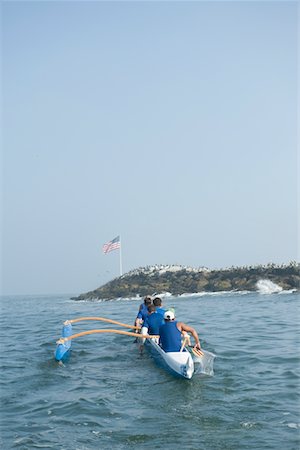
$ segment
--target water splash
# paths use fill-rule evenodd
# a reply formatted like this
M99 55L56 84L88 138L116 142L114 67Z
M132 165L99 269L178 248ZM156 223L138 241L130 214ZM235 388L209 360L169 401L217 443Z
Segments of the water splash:
M283 290L280 286L273 282L267 279L260 279L256 284L257 289L260 294L267 294L278 293L282 291Z
M214 360L216 356L216 355L206 350L201 349L203 355L199 357L198 357L193 354L192 355L193 360L195 365L195 373L198 374L202 374L212 376L214 375L213 366Z

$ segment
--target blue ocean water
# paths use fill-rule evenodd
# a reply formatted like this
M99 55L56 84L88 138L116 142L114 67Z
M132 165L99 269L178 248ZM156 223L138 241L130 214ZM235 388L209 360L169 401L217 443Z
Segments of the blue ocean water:
M110 449L141 449L238 450L259 449L298 450L300 446L300 364L299 353L300 329L299 293L284 293L264 295L256 293L233 293L174 298L166 298L165 305L175 307L177 318L195 327L199 334L203 348L216 353L213 377L194 376L192 380L176 379L155 365L147 353L141 355L131 337L109 334L96 334L73 340L71 358L63 365L57 363L53 356L64 320L84 316L101 316L132 324L140 302L126 299L108 302L75 302L65 296L1 297L1 420L0 449L33 449L37 448L71 450ZM73 325L74 332L98 328L117 328L100 322L85 322Z

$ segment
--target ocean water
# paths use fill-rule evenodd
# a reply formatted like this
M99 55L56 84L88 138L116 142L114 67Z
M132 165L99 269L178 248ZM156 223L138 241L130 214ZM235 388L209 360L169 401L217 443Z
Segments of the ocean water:
M177 318L195 327L199 334L203 348L216 353L213 377L194 376L191 381L174 378L156 365L147 353L140 355L132 337L109 334L96 334L73 340L71 358L63 365L56 362L53 355L64 320L84 316L101 316L132 324L140 302L126 299L108 302L75 302L65 296L1 297L1 419L0 448L4 450L41 448L66 450L123 449L258 450L268 449L300 450L300 423L299 294L282 292L266 295L255 293L233 293L174 298L166 297L165 306L175 307ZM117 328L100 322L84 322L73 325L74 333L95 328Z

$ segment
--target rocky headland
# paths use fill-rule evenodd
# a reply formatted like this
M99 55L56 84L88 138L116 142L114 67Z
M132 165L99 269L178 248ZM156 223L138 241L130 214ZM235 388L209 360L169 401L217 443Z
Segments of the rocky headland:
M197 269L189 267L174 265L158 265L145 267L136 269L112 280L97 289L82 294L77 297L72 297L73 300L96 300L100 299L105 300L110 300L121 297L130 298L156 293L160 294L169 293L176 296L177 295L207 292L234 291L259 291L268 283L274 286L274 292L278 292L284 290L300 291L300 263L292 262L286 265L277 265L273 264L253 266L233 267L226 269L213 270L203 267Z

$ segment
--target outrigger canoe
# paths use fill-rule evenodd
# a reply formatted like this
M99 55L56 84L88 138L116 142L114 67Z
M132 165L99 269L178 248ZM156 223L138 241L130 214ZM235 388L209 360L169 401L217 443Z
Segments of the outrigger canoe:
M199 352L192 350L192 347L184 345L188 342L184 342L181 351L177 352L165 352L158 343L159 336L143 334L141 335L136 333L113 329L97 329L81 332L76 334L72 334L72 323L87 320L98 320L111 323L131 329L135 329L140 332L140 328L118 322L110 319L95 317L84 317L66 321L63 326L62 332L62 336L57 342L57 346L54 354L56 361L64 361L69 357L71 348L71 341L76 338L86 335L97 333L116 333L136 337L140 337L137 342L144 343L145 347L157 364L165 369L174 376L186 379L191 379L194 373L209 375L213 375L213 362L215 355L203 349Z

